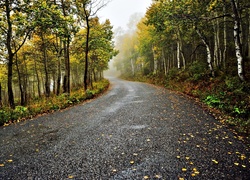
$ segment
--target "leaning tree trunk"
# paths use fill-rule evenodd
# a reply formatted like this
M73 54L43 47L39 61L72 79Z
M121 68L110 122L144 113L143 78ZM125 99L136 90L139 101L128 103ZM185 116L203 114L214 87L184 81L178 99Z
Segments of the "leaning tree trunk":
M195 27L195 29L197 33L201 39L204 44L206 48L207 54L207 61L209 68L210 71L213 78L215 76L213 67L212 62L212 57L210 48L205 36L201 33L197 27Z
M241 81L245 81L244 64L244 62L242 54L242 48L240 34L240 26L241 24L239 14L238 8L236 2L233 0L231 0L231 3L233 11L233 15L232 15L234 19L234 36L235 50L237 61L237 63L238 75Z

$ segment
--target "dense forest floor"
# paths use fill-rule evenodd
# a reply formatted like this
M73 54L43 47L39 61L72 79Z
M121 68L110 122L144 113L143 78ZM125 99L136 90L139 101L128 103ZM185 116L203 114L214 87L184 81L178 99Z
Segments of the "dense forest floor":
M210 77L208 73L204 71L201 73L203 68L195 64L187 69L189 70L181 70L175 69L169 72L167 79L165 76L149 75L123 76L124 79L145 82L166 87L168 89L180 92L185 94L194 99L198 102L218 120L222 123L226 125L242 138L249 142L250 138L250 92L250 82L241 82L237 76L233 77L220 71L216 71L216 77Z
M33 100L29 102L27 106L20 106L18 104L14 110L8 107L4 107L0 109L0 126L4 125L8 125L12 123L19 122L27 119L31 119L38 116L38 115L45 114L60 110L81 103L86 100L94 98L104 92L109 86L109 81L106 79L101 80L101 81L93 83L93 88L88 90L85 92L83 88L84 87L76 88L72 90L70 95L64 93L58 96L54 95L54 96L48 98L44 97L33 99Z

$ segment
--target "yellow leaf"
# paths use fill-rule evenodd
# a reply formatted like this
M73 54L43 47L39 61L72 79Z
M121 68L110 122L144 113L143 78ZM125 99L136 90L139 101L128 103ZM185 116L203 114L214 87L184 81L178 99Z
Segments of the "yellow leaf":
M188 170L186 168L182 168L182 171L185 172Z
M67 177L70 179L73 179L75 177L71 175Z
M159 175L155 175L156 176L154 177L158 179L162 177Z
M246 165L242 165L243 168L246 168Z
M148 139L147 138L147 142L150 142L152 140Z
M135 156L139 155L137 153L133 153L134 157Z
M180 159L180 156L177 156L178 159Z
M114 172L117 172L117 170L115 169L111 170Z
M134 161L130 161L130 164L134 164Z
M189 160L191 158L187 156L186 159Z
M237 166L240 164L236 162L233 164Z
M4 164L0 164L0 167L4 167Z
M193 177L197 175L194 173L191 174L192 178Z
M241 156L241 160L244 160L246 157L243 153Z
M185 179L180 177L179 180L185 180Z
M149 177L148 176L144 176L144 179L149 179Z
M10 163L14 161L12 159L8 159L10 160L8 160L6 161Z
M212 161L216 164L218 164L218 161L217 161L213 159Z

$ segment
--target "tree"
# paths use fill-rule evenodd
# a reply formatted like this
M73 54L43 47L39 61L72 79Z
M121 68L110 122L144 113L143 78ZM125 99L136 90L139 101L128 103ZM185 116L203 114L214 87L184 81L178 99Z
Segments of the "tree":
M85 91L87 90L88 86L88 79L89 61L89 40L91 28L90 22L92 18L94 18L99 10L103 8L109 1L103 0L75 0L76 2L77 11L79 18L85 20L86 33L85 56L85 61L84 80L84 87Z
M25 2L17 0L5 0L0 3L0 18L1 20L0 33L3 34L2 36L8 55L7 59L8 71L8 98L10 107L14 109L15 107L13 89L12 85L13 73L13 59L15 55L20 49L24 44L30 34L33 30L34 28L32 22L33 17L31 12L30 3L29 1ZM16 47L13 47L15 43ZM15 41L17 40L18 42Z

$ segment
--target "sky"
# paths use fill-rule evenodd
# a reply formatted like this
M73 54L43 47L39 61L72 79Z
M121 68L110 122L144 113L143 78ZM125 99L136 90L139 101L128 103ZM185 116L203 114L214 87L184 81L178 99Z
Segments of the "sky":
M152 1L153 0L111 0L113 1L109 2L107 6L106 6L98 12L98 15L101 19L103 22L105 19L109 19L111 21L111 25L113 25L114 29L119 28L117 27L122 27L122 29L127 29L127 25L129 21L131 15L135 14L136 13L141 13L145 14L147 7L149 7Z

